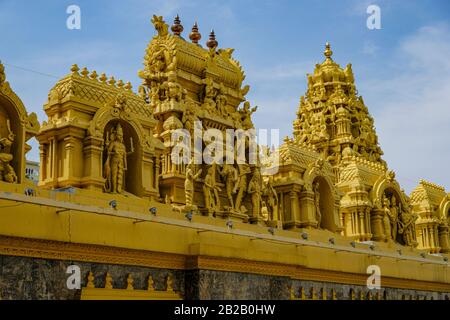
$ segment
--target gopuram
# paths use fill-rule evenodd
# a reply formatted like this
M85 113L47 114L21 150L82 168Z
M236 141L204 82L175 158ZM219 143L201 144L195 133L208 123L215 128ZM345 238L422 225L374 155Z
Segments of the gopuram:
M187 35L178 15L170 27L161 17L152 16L155 33L146 50L142 70L137 72L143 84L134 91L130 83L73 65L69 74L54 85L43 108L48 118L40 124L35 113L29 113L6 79L5 67L0 64L0 299L187 299L384 300L442 300L450 297L449 233L450 215L450 194L441 186L422 180L410 195L405 194L385 160L375 129L375 121L357 90L351 64L343 68L334 61L330 44L326 44L323 61L307 77L307 92L301 97L291 137L286 137L277 149L260 146L252 148L252 137L244 135L255 130L252 115L258 108L245 98L249 91L242 65L232 57L234 49L220 48L214 32L209 33L204 47L197 23ZM38 140L40 158L39 181L36 186L25 173L26 154L31 148L27 143L33 136ZM213 148L229 138L230 132L244 133L243 141L231 137L235 150L227 148L223 154ZM244 161L237 161L237 150L242 150ZM211 154L212 161L202 161L205 154Z

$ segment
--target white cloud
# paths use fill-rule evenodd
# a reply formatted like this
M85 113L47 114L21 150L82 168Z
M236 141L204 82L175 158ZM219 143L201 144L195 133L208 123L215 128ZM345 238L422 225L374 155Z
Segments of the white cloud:
M398 64L397 71L390 79L376 79L368 89L379 98L369 104L374 108L381 110L375 118L382 147L385 152L385 158L390 166L397 172L398 178L407 191L411 191L422 177L423 178L450 188L450 60L450 35L448 25L439 24L421 28L417 32L400 43L398 50L398 56L393 57L393 64Z

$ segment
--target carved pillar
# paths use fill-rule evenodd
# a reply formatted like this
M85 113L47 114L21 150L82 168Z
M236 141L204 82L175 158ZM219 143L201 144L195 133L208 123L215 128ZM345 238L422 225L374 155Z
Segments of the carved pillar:
M48 148L48 144L42 144L39 146L40 164L39 183L39 185L43 185L47 179L48 178L47 173L48 166L47 163L48 161L47 156Z
M449 227L446 225L440 225L439 228L439 244L442 253L446 253L450 252L449 237Z
M151 152L147 152L145 151L143 152L142 161L142 187L143 185L144 196L149 196L153 193L155 192L154 186L153 175L154 175L153 170L154 170L153 165L152 155Z
M384 241L386 238L384 231L383 222L384 213L383 209L378 208L374 208L370 216L371 227L372 235L373 233L372 239L375 241Z
M300 195L300 211L299 218L301 227L316 227L317 223L315 215L314 191L304 188Z
M156 159L155 168L155 188L159 196L160 193L159 188L160 167L160 163L161 161L159 156L158 156L154 159Z
M69 137L64 138L64 150L65 156L62 160L63 162L61 176L62 179L67 181L72 179L74 175L73 173L74 169L74 164L73 153L75 140L74 138L69 136Z
M83 150L84 154L84 176L82 180L82 185L90 189L103 190L105 180L103 177L103 139L98 137L88 136L84 141L84 146Z

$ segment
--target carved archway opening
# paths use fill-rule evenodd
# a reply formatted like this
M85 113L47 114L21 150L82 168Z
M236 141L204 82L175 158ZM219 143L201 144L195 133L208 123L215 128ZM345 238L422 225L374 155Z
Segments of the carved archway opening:
M318 191L320 195L319 200L319 204L321 219L319 227L330 231L335 232L337 228L335 223L334 214L335 199L334 199L331 187L329 183L325 178L321 176L316 176L313 182L313 190L315 193L315 202L316 200L316 187L318 184Z
M108 145L112 140L119 124L123 132L123 143L127 152L126 159L126 170L123 171L123 182L122 192L118 193L130 193L139 197L143 197L142 172L142 149L139 136L133 126L124 120L115 119L110 121L105 125L104 132L104 149L102 162L103 166L102 167L103 176L106 180L105 185L105 191L114 193L112 190L111 183L108 179L107 167L106 165L108 157Z
M11 145L7 147L2 146L0 152L5 159L2 160L3 164L7 162L7 158L10 158L5 154L10 154L13 158L9 161L9 165L13 168L19 183L22 175L23 153L23 146L24 140L23 133L24 135L23 125L21 121L20 116L15 106L5 97L0 95L0 139L8 139L12 132L13 141ZM3 180L3 176L0 177L0 181Z

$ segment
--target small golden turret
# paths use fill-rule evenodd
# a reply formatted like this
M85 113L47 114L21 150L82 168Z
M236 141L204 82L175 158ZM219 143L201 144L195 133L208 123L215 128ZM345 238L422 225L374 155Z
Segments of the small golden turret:
M201 34L199 32L198 26L197 22L195 22L192 28L192 30L189 36L190 40L195 44L199 44L198 43L201 38Z
M184 28L181 23L181 21L178 14L177 15L174 20L174 24L171 27L171 29L174 35L179 36L180 36L184 29Z
M206 43L207 47L211 49L217 47L218 45L218 41L217 43L215 35L214 30L211 30L211 32L209 36L209 40Z

